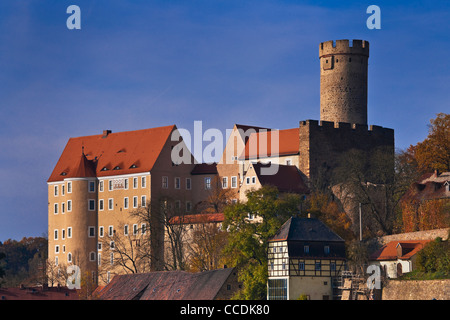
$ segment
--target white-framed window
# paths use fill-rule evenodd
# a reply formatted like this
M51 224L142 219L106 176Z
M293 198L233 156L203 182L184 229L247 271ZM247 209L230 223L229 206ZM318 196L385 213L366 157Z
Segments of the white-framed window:
M228 177L222 177L222 188L224 189L228 188Z
M67 227L67 238L72 238L72 227Z
M249 185L250 183L250 177L246 177L246 184Z
M186 190L191 190L192 186L191 185L191 178L186 178Z
M138 225L137 224L133 224L133 235L137 235L138 233Z
M141 225L141 234L145 234L146 232L146 225L147 224L143 223Z
M96 182L94 181L89 181L88 184L88 189L89 193L93 193L95 192L95 188Z
M124 235L127 236L129 235L129 229L128 225L124 225Z
M89 260L91 261L95 261L96 259L96 253L94 252L90 252L89 256Z
M113 191L113 180L110 179L108 182L108 189L109 191Z
M147 196L143 195L141 197L141 207L145 207L146 205L146 197Z
M129 178L125 178L124 181L124 186L125 190L128 190L129 188Z
M231 179L231 188L237 188L237 176L232 176Z
M124 209L128 209L129 207L129 198L128 197L124 197Z
M55 266L58 266L59 260L57 256L55 258Z
M252 179L252 184L256 184L256 177L254 176L250 179Z
M104 209L104 199L99 199L99 211L103 211Z
M207 190L211 189L211 178L209 177L205 177L207 178L204 178L205 189Z
M113 236L114 230L113 226L109 226L108 229L108 234L109 236Z
M63 245L62 249L62 253L65 253L66 249L65 245Z
M95 211L95 200L93 199L89 199L88 202L88 210L91 211Z
M55 254L58 254L60 252L60 248L59 245L55 245Z
M64 214L65 212L65 202L62 202L61 205L61 213Z
M58 231L56 228L54 231L54 240L58 240Z
M100 267L101 263L101 253L98 253L98 264Z
M141 178L141 188L145 188L146 186L146 178L147 177L143 176Z
M113 210L114 205L114 201L113 198L109 198L108 201L108 210Z
M72 262L72 255L70 251L67 255L67 262L70 263Z
M104 235L104 228L105 227L101 226L99 228L99 237L103 237Z
M135 177L133 179L133 188L136 189L138 188L138 179L139 178Z
M162 179L162 188L164 189L168 189L168 176L163 176Z
M66 234L65 233L65 229L62 229L61 236L63 241L65 238Z
M135 196L133 198L133 208L137 208L138 206L138 198L139 197Z
M99 182L99 192L103 192L104 190L104 182L105 181L101 180Z
M64 196L65 194L65 186L63 183L61 186L61 195Z
M70 212L72 211L72 200L68 200L67 203L67 211Z
M98 242L98 246L96 247L98 247L98 251L102 251L102 242Z
M186 211L189 212L192 210L192 203L190 201L186 201Z
M180 177L175 177L175 183L174 181L175 185L175 189L180 189L181 185L181 181Z
M114 254L112 251L110 254L110 265L112 266L114 263ZM107 280L108 284L110 281L110 271L108 271L107 276L108 279Z
M95 237L95 227L91 226L89 226L88 229L88 237L93 238L91 237Z
M69 181L67 183L67 193L72 193L72 183L73 182Z
M54 188L54 195L55 197L58 196L58 185L55 185Z
M55 203L54 206L54 214L58 214L58 203Z

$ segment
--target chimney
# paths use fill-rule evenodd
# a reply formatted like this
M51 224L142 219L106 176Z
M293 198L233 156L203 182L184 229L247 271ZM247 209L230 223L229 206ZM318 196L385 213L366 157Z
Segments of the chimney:
M102 138L106 138L109 134L111 134L112 131L110 130L103 130L103 134Z
M435 169L434 174L435 177L437 178L439 175L439 170L437 169Z

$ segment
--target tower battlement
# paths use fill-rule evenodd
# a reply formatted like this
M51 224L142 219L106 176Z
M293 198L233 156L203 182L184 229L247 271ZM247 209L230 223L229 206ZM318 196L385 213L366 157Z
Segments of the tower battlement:
M333 41L332 40L320 43L319 48L319 58L321 58L330 55L344 54L351 55L360 55L369 56L369 42L365 40L352 40L352 45L350 45L350 41L348 39L339 40Z
M310 131L318 131L327 132L331 136L339 137L339 133L347 133L351 134L352 132L362 137L361 134L372 135L386 136L393 137L394 131L393 129L387 128L381 126L373 125L367 126L369 125L355 123L337 122L312 120L308 119L299 122L299 128L306 128Z

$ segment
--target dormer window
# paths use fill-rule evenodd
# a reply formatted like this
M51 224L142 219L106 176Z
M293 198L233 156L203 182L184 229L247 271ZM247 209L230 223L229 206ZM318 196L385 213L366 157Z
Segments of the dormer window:
M67 174L67 172L63 172L59 175L64 176L68 175Z
M121 167L118 166L114 167L113 171L114 170L120 170L120 168Z
M136 168L137 168L136 164L132 164L130 167L131 169Z
M100 170L103 171L105 171L110 170L106 167L104 167Z

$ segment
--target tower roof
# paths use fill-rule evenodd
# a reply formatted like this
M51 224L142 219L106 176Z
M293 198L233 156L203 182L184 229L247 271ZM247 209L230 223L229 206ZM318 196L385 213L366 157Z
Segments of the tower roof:
M113 133L106 131L102 134L82 137L70 138L54 169L49 178L48 182L60 181L67 178L76 177L96 177L129 174L144 172L149 172L153 167L166 142L170 137L172 131L176 129L175 125L141 130ZM80 150L83 150L81 157L80 156Z

